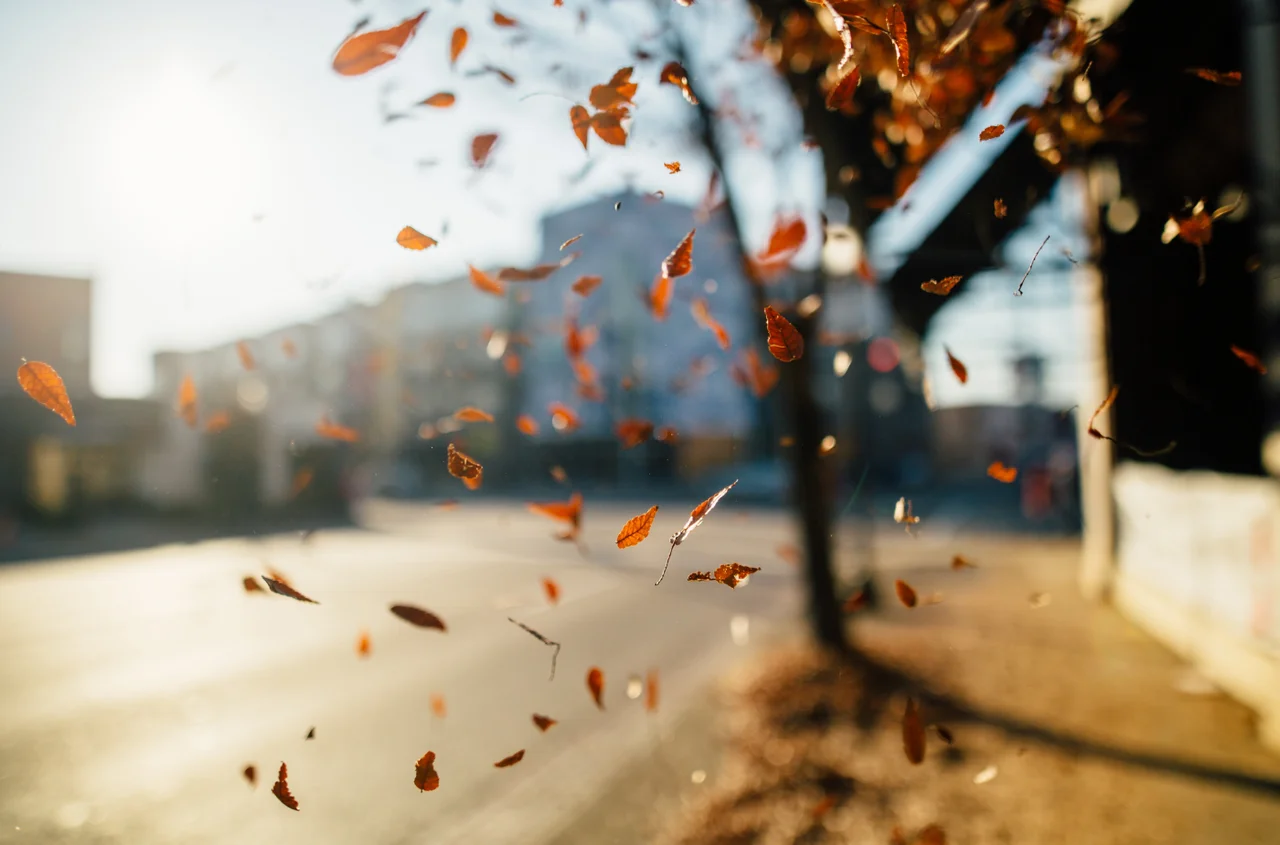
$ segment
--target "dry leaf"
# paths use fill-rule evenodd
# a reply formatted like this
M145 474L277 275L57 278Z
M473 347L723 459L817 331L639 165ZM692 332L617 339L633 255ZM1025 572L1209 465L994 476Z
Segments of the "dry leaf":
M445 698L441 694L433 693L430 697L430 706L434 715L439 718L445 718L447 710Z
M703 328L713 332L721 349L728 350L731 345L731 338L725 327L710 315L708 305L705 299L695 298L691 303L691 313L698 325Z
M915 608L918 603L917 593L909 584L899 579L894 581L895 592L900 602L907 608Z
M633 67L625 67L618 70L607 84L593 86L590 92L589 101L597 110L606 111L625 111L625 107L631 105L638 86L629 80L633 71Z
M1008 467L998 460L990 464L987 469L988 476L1002 483L1013 483L1017 476L1017 469L1012 467Z
M582 238L584 234L579 234L563 242L560 246L559 251L562 251Z
M417 606L397 604L390 606L390 611L396 616L417 627L435 629L446 633L446 627L443 621L436 615Z
M984 128L979 135L979 141L985 141L995 139L1003 135L1005 131L1004 125L997 124Z
M178 414L190 428L196 428L198 420L197 391L194 381L190 374L185 374L180 384L178 398Z
M559 432L570 432L580 427L581 421L577 413L567 406L559 402L551 402L548 407L554 429Z
M256 788L256 779L257 777L256 766L251 764L244 767L242 773L244 777L252 787Z
M930 280L921 284L921 290L925 292L943 296L949 295L963 277L957 275L943 278L941 281Z
M332 422L327 416L323 416L314 429L321 437L351 443L358 442L360 438L358 432L349 427Z
M760 567L750 567L734 562L718 566L711 577L716 581L731 588L735 588L752 574L759 571Z
M532 721L539 730L545 733L549 728L557 724L557 720L547 716L534 713L532 716Z
M611 145L618 146L625 146L627 138L627 133L621 122L621 118L618 113L607 111L598 112L590 118L590 126L602 140Z
M558 604L559 595L560 591L557 582L550 578L543 578L541 583L549 604L554 605Z
M471 265L468 265L470 279L474 287L483 292L501 297L506 295L506 289L504 284L486 273Z
M575 533L580 528L583 505L583 498L580 493L574 492L567 502L544 502L540 503L530 502L525 505L530 512L569 524Z
M800 334L790 322L770 306L765 306L764 311L768 340L768 349L775 359L785 363L795 361L802 357L804 350L804 341Z
M649 302L650 310L654 318L659 321L664 321L668 315L670 306L674 291L674 282L671 277L661 274L655 278L649 294Z
M681 172L681 166L679 161L664 163L664 166L670 174L675 174Z
M462 480L467 487L473 490L479 487L483 478L483 467L472 458L457 450L453 443L449 443L447 451L447 469L451 475Z
M697 106L698 100L691 88L687 71L680 63L672 61L667 63L661 70L659 80L660 84L670 84L679 88L688 103Z
M487 133L475 136L472 140L471 147L472 161L476 168L483 168L486 164L498 137L497 133Z
M648 537L660 506L654 505L647 511L628 520L617 535L616 544L619 549L627 548L638 544Z
M479 70L483 73L491 73L497 75L506 85L513 85L517 82L513 75L502 69L491 65L485 65Z
M231 420L230 414L227 411L223 410L215 413L208 418L205 423L205 432L209 434L216 434L225 430L230 426Z
M320 603L302 594L294 589L278 577L275 578L263 575L262 580L273 593L307 603L319 604Z
M662 263L661 268L662 275L670 279L678 278L687 274L692 271L692 255L693 243L696 229L690 231L671 253Z
M601 276L593 276L585 275L578 278L572 285L572 290L579 295L585 297L589 295L601 284L603 280Z
M588 141L591 124L591 118L590 114L586 108L580 105L574 105L570 110L571 124L575 135L579 140L585 150L588 146Z
M287 766L283 761L280 766L277 779L272 788L272 792L285 807L296 811L300 809L297 801L290 792L287 782Z
M693 509L684 526L671 538L669 553L661 575L654 585L659 585L665 576L668 567L675 547L681 544L703 521L719 502L739 481L736 480L729 485L725 487Z
M540 426L534 418L526 414L521 414L516 421L517 428L522 433L529 436L536 436L540 430Z
M76 422L72 406L63 382L53 367L45 363L36 361L26 361L17 369L17 380L23 390L33 399L58 415L69 425L75 426Z
M408 249L415 250L424 250L438 244L436 240L424 234L409 226L405 226L398 234L396 240L399 245Z
M968 559L961 555L958 554L953 556L951 563L951 568L954 570L960 570L966 568L976 568L976 565L969 561Z
M926 730L914 699L908 697L902 721L902 731L904 752L908 760L913 764L920 764L925 760L926 744Z
M1007 205L1004 200L1000 198L996 198L993 203L994 215L997 219L1002 219L1006 217L1008 213Z
M854 98L860 79L860 70L855 66L833 86L828 91L825 102L826 108L833 111L851 108L854 102Z
M504 768L512 766L521 761L525 754L525 750L522 749L493 764L495 768Z
M239 341L236 345L237 353L242 366L246 370L251 370L255 369L256 363L250 347L245 341Z
M1222 72L1205 68L1188 68L1186 72L1213 83L1226 86L1237 86L1241 84L1242 80L1242 75L1240 71L1234 71Z
M334 70L342 75L353 76L363 74L396 58L399 52L413 36L417 27L427 13L423 11L414 17L406 19L396 26L387 29L354 34L345 40L334 55L332 63Z
M906 21L902 8L896 3L891 7L888 19L888 31L894 47L898 72L901 77L906 77L911 75L910 58L910 48Z
M487 422L491 423L495 420L492 415L480 409L470 406L466 406L456 411L454 415L455 419L462 422Z
M368 631L362 631L358 637L356 648L356 652L359 657L366 658L371 654L371 638Z
M659 703L659 679L658 670L651 669L647 672L645 686L645 694L646 702L645 707L647 712L657 712Z
M560 269L570 264L583 254L579 251L569 254L557 262L540 264L528 269L505 267L499 271L498 278L503 281L515 281L519 282L532 281L539 281L547 278Z
M503 27L514 27L518 25L518 22L514 19L503 14L495 10L492 15L493 22L496 26Z
M438 108L447 108L452 106L456 102L456 98L454 94L447 92L438 92L428 97L418 104L421 105Z
M605 679L603 671L597 667L591 667L588 672L586 678L586 682L590 693L597 706L600 710L604 710L603 697Z
M266 592L253 576L244 576L242 579L242 584L243 588L246 593L262 592Z
M615 428L615 432L622 445L623 449L631 449L648 440L652 436L654 425L649 421L637 419L625 419L618 422Z
M439 787L440 779L434 767L436 756L434 752L428 751L415 763L415 770L414 785L421 791L433 791Z
M468 41L468 33L465 28L459 27L453 31L450 42L450 61L451 67L455 65L457 60L467 45Z
M1241 360L1245 365L1263 375L1267 374L1267 368L1258 356L1233 344L1230 348L1231 352Z
M961 384L967 383L967 369L963 363L957 358L952 353L945 345L944 350L947 356L948 362L955 376Z

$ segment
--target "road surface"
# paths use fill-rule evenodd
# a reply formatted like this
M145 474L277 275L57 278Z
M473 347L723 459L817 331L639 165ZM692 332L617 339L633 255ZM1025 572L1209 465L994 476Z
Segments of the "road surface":
M730 497L677 553L666 583L653 587L668 544L693 502L663 506L650 539L624 552L613 547L615 533L642 505L586 508L587 556L552 536L558 526L513 504L466 503L456 509L374 502L361 515L367 530L324 530L304 541L296 534L167 546L125 553L4 566L0 578L0 843L236 843L467 843L536 845L550 840L626 766L654 752L655 725L674 718L731 659L799 616L796 574L773 550L793 537L782 515L736 510ZM684 581L688 572L734 560L765 568L742 589ZM242 590L241 578L276 569L319 605ZM662 675L662 699L656 716L627 694L628 680L656 667ZM412 627L388 612L393 603L417 604L443 617L448 633ZM436 752L441 788L424 794L413 786L414 762L428 750ZM548 680L552 650L508 622L510 615L564 644L554 682ZM301 811L283 807L269 790L282 760ZM583 679L593 664L605 671L604 712L593 705ZM563 595L550 607L539 584L544 575L557 579ZM544 735L531 724L535 711L560 721ZM527 755L518 765L498 770L492 764L521 748ZM360 631L369 631L373 652L362 659L355 650ZM431 711L433 693L447 701L443 719ZM256 790L240 774L248 763L257 767Z

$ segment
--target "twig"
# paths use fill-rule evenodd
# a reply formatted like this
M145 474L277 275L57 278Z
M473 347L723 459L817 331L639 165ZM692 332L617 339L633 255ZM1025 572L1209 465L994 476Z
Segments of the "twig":
M922 98L913 78L908 77L908 82L912 89L916 99L917 104L922 107L930 114L934 121L934 128L941 128L941 121L938 115Z
M1037 258L1043 248L1047 243L1051 236L1047 236L1036 251L1024 275L1020 281L1014 296L1019 296L1023 295L1022 287L1032 269Z
M554 680L558 655L562 646L561 643L551 640L542 634L526 625L508 616L508 621L516 625L521 628L544 644L550 646L554 647L549 680Z
M869 462L864 468L858 483L855 488L851 496L842 511L839 518L843 518L847 514L854 503L857 499L861 489L867 477L869 469Z

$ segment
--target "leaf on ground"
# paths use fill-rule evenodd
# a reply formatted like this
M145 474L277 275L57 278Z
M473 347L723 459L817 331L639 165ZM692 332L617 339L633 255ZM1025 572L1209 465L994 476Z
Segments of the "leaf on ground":
M434 767L436 756L434 752L428 750L415 764L414 785L421 791L433 791L439 787L440 779Z
M279 579L263 575L261 579L273 593L307 603L319 604L319 602L304 595Z
M446 625L437 615L419 607L412 605L395 604L389 607L392 613L403 620L417 627L432 629L446 632Z
M415 33L417 27L428 12L424 11L414 17L406 19L396 26L386 29L355 34L349 37L340 45L332 60L333 69L341 75L352 76L364 74L394 59Z
M619 549L623 549L634 546L647 539L660 506L654 505L647 511L628 520L617 535L616 544Z
M277 779L272 788L272 792L284 806L295 811L299 811L299 804L290 791L287 782L287 766L283 761L280 766Z

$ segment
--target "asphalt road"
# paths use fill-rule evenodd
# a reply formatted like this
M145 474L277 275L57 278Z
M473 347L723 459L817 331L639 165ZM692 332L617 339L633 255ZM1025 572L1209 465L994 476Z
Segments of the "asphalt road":
M466 503L455 510L375 502L362 514L366 530L321 531L303 543L298 534L167 546L120 554L5 565L0 578L0 841L30 843L271 843L538 843L550 841L628 766L654 754L662 723L677 717L728 662L797 619L799 602L795 572L773 550L792 536L783 516L736 510L730 497L677 552L666 583L653 587L671 536L695 502L665 505L647 542L621 552L612 543L621 523L645 507L586 508L586 555L551 537L557 526L514 505ZM765 569L737 590L683 580L687 572L734 560ZM242 591L241 578L276 568L320 605ZM628 680L655 667L662 677L662 698L656 716L627 694ZM388 612L393 603L419 604L444 618L448 633L414 628ZM436 752L441 788L423 794L413 786L414 762L429 749ZM554 682L548 680L551 650L507 621L511 615L564 644ZM285 809L269 791L282 760L301 811ZM583 681L592 664L606 672L605 711L596 710ZM561 602L550 607L539 584L544 575L559 581ZM535 711L560 721L544 735L530 721ZM518 765L498 770L492 764L521 748L527 755ZM355 645L362 629L370 632L372 653L361 659ZM240 774L251 762L259 770L256 790ZM448 713L433 715L431 694L444 695Z

